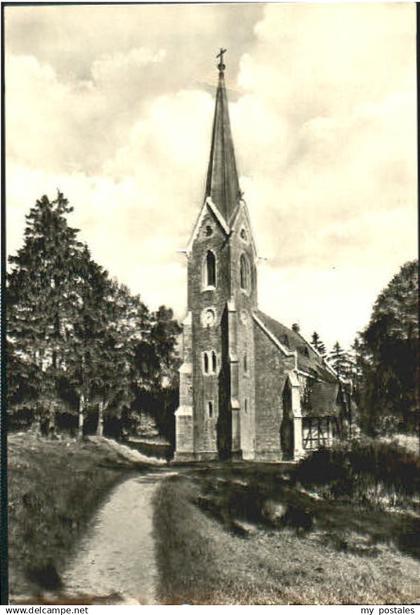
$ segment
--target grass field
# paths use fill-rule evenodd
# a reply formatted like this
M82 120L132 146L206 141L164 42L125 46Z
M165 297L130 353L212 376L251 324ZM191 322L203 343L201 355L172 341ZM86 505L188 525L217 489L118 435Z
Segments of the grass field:
M71 440L51 441L37 438L28 434L10 434L8 441L9 472L9 591L11 595L35 596L45 590L58 591L61 585L60 572L65 562L71 554L77 539L86 527L93 514L109 490L132 471L139 471L141 465L117 448L104 440L80 441Z
M412 551L413 533L418 531L418 518L399 512L393 513L314 499L289 483L286 476L279 477L279 469L227 465L177 476L162 483L155 500L155 528L158 562L161 574L160 597L163 604L346 604L411 603L420 601L420 562ZM276 521L275 508L295 511L286 524Z
M341 501L326 500L306 492L291 479L290 466L220 463L178 468L178 476L162 480L154 502L154 527L157 562L160 574L159 599L162 604L341 604L420 603L420 517L417 509L382 509ZM147 471L147 460L137 452L105 439L48 441L26 434L9 435L9 533L10 591L13 596L36 596L46 591L60 593L61 572L93 515L113 486L133 472Z

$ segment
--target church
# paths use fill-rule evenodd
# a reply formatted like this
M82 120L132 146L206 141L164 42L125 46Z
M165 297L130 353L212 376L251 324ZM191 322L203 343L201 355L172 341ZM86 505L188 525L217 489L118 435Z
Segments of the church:
M257 257L248 209L239 185L224 76L225 68L222 49L218 69L219 73L204 201L186 250L188 283L187 315L183 323L183 360L180 370L180 400L175 415L176 432L175 461L182 462L222 459L240 459L267 462L299 459L308 451L332 444L335 439L345 437L349 427L349 402L344 383L313 346L302 337L297 326L289 328L269 317L258 308Z

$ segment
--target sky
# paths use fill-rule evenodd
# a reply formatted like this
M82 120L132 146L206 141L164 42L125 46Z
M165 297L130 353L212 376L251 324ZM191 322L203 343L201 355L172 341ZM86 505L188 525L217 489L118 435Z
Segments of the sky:
M349 347L356 333L367 325L375 298L404 262L417 256L417 149L415 31L415 4L287 4L31 6L5 7L6 177L7 251L12 255L22 244L26 212L44 193L54 199L58 187L75 207L68 224L80 229L80 238L87 242L96 261L143 299L152 310L162 304L171 306L179 319L185 315L187 294L186 257L178 251L186 246L203 201L217 76L215 55L221 46L226 47L225 64L231 121L241 185L249 210L259 256L258 279L260 308L289 327L297 322L306 338L316 330L329 348L336 340Z

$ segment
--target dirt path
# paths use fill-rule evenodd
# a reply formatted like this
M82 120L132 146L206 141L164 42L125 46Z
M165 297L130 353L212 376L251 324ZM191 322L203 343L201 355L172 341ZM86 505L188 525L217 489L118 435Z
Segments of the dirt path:
M160 481L171 473L158 471L128 479L116 487L96 516L91 528L79 545L76 555L63 576L65 594L69 596L91 596L94 604L96 597L118 595L122 601L140 604L157 604L156 592L158 577L155 555L152 520L153 516L152 499Z

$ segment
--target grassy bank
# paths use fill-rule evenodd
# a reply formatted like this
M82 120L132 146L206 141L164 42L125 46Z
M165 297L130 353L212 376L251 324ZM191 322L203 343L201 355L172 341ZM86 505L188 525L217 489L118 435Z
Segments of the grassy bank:
M141 464L126 454L124 449L103 440L77 442L73 440L51 441L37 438L28 434L11 434L8 441L9 473L9 594L35 596L43 590L59 591L61 585L60 574L64 563L72 552L75 542L87 525L93 514L110 489L132 471L141 469Z
M408 515L373 510L312 498L298 490L287 478L271 468L226 467L197 472L163 481L156 497L154 518L158 563L161 574L160 596L162 603L225 604L300 604L407 603L420 601L420 561L407 554L406 548L418 520Z

